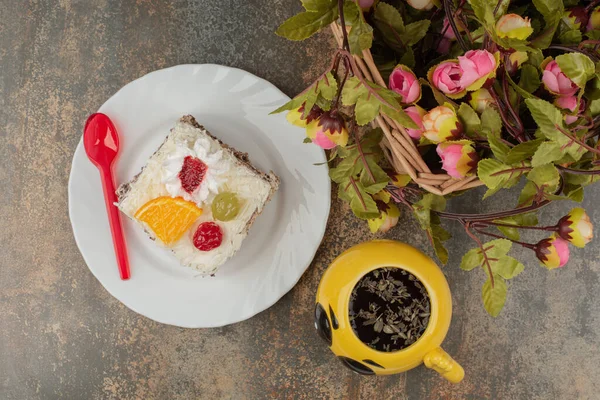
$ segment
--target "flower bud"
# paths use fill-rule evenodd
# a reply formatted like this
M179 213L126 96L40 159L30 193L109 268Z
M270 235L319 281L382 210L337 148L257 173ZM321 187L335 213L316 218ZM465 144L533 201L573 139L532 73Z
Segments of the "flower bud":
M562 18L562 20L565 24L570 30L581 30L581 28L586 26L588 22L588 16L586 11L584 7L578 6L566 10Z
M485 109L491 105L495 105L495 101L488 90L484 88L478 90L470 93L470 98L469 103L473 109L479 113L482 113Z
M405 104L410 104L418 101L421 96L421 88L418 80L413 72L403 65L399 65L391 72L389 79L389 88L401 96L401 102Z
M296 126L304 128L311 122L321 116L323 112L319 106L314 105L311 110L305 118L303 118L304 108L304 104L299 107L299 108L291 110L287 113L286 118L288 122Z
M593 225L584 209L580 207L576 207L570 211L567 215L561 218L558 223L558 235L562 238L570 242L577 247L583 247L593 239Z
M435 3L431 0L406 0L407 3L412 7L418 10L429 10L433 8L434 4Z
M509 63L505 66L507 71L510 75L514 75L523 63L528 60L528 56L527 52L521 51L516 51L511 53L509 57Z
M570 96L575 94L578 89L577 85L563 73L555 60L552 60L547 63L543 71L542 81L547 90L553 94L563 96Z
M450 40L456 40L456 36L447 17L444 17L442 30L443 34L443 37ZM459 32L464 32L465 28L464 25L460 19L455 19L455 23L457 28Z
M307 133L307 137L311 139L313 143L325 149L331 149L337 146L345 147L348 141L348 132L343 118L336 112L326 111L319 118L309 123L306 128Z
M542 240L534 246L534 250L537 257L546 268L553 269L564 266L568 262L569 256L569 251L568 242L560 237L552 236Z
M473 147L471 142L467 140L461 140L463 141L446 142L438 144L436 150L442 161L442 167L452 178L460 179L473 174L476 168L479 159L478 155Z
M391 203L386 203L381 200L376 200L376 203L380 212L380 217L368 220L368 224L371 232L376 233L376 232L385 233L395 226L398 222L400 214L400 211L395 204Z
M507 38L523 40L527 39L533 32L529 18L524 18L517 14L505 14L496 22L496 32L500 38Z
M419 127L418 129L406 128L407 133L415 140L419 140L422 136L424 128L422 121L423 117L427 113L424 109L417 105L404 109L404 111L413 121Z
M462 132L462 127L455 112L451 107L445 106L438 106L431 110L424 116L422 121L424 129L423 135L433 143L438 143L458 138Z
M496 57L491 53L486 50L469 50L462 56L457 57L459 65L462 70L462 75L460 81L460 86L470 91L479 89L485 82L487 80L495 76L498 63Z
M586 26L586 30L589 31L600 29L600 6L598 6L589 14L589 18Z

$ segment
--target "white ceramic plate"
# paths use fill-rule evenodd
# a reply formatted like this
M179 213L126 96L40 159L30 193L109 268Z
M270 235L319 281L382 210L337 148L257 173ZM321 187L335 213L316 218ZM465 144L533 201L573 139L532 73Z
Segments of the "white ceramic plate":
M129 252L131 280L120 281L98 171L86 157L82 142L78 145L74 155L69 183L69 212L76 242L90 270L110 293L132 310L159 322L184 327L217 327L247 319L271 306L293 287L311 262L324 234L330 206L330 183L326 165L314 166L326 161L324 152L316 146L302 144L304 131L287 123L283 114L267 115L274 109L290 99L271 84L245 71L217 65L182 65L153 72L123 87L98 110L108 115L114 122L120 134L121 151L115 170L117 184L128 181L136 174L159 146L179 118L190 113L213 134L238 150L249 153L251 161L263 171L273 170L281 179L280 189L256 221L238 253L223 266L214 277L200 277L194 270L181 266L169 251L157 247L138 226L123 215L122 219Z

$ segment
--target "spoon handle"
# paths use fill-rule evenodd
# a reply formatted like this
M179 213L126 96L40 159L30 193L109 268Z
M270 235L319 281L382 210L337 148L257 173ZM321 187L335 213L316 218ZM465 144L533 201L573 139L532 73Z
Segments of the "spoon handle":
M114 248L120 274L122 280L126 280L130 278L130 272L126 246L121 223L119 211L115 204L118 200L116 195L113 175L110 167L100 168L100 172L103 188L105 201L113 240Z

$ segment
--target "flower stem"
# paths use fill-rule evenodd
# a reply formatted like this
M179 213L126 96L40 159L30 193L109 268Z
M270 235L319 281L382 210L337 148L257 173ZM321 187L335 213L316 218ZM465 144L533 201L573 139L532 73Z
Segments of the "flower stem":
M505 239L529 249L533 249L535 245L528 243L515 240L500 235L485 231L482 229L474 226L473 228L476 232L492 237L501 239Z
M483 224L490 225L504 227L508 227L520 229L533 230L551 231L555 231L559 228L556 226L546 226L542 227L536 226L523 226L511 224L501 223L496 222L492 221L487 221Z
M468 46L461 34L458 28L454 19L453 0L444 0L444 10L449 23L455 35L457 41L461 47L464 52L469 50Z
M576 169L565 167L559 165L555 165L557 168L563 171L571 174L580 175L600 175L600 170L584 170Z
M344 0L338 0L338 6L340 21L342 31L343 35L343 49L350 51L346 28L345 19L343 10Z

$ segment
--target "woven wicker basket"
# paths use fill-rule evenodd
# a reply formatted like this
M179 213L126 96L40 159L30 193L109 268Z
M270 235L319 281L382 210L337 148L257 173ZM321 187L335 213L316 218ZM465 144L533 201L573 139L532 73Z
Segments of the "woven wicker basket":
M404 128L396 122L384 115L378 115L374 122L384 131L384 138L381 144L387 159L396 171L401 174L408 174L414 182L427 191L438 195L442 195L483 185L476 175L458 180L446 174L433 174L421 156L415 144ZM383 86L387 87L373 60L370 50L363 50L363 58L353 56L364 78ZM341 48L343 39L342 28L334 22L331 26L336 41Z

